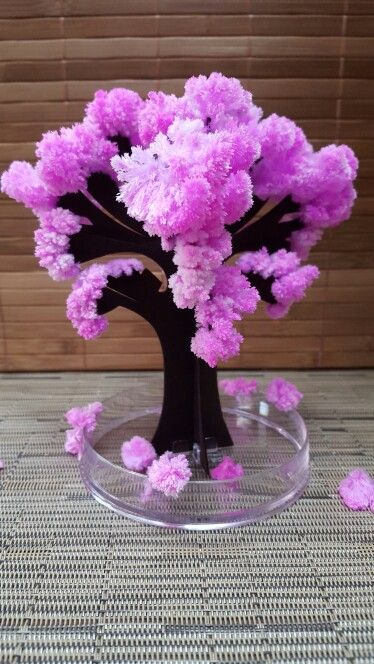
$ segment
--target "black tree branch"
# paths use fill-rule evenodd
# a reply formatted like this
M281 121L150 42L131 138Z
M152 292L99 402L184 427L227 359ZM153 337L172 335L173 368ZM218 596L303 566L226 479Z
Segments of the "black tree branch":
M132 218L127 214L127 210L123 203L117 202L117 196L119 192L118 188L116 184L109 175L102 173L94 173L87 179L87 187L88 191L95 200L110 214L125 225L140 235L148 237L141 224Z
M297 211L299 207L289 196L280 201L271 211L233 236L233 254L245 251L256 251L266 246L270 254L282 248L289 249L289 239L291 234L296 230L302 228L302 223L299 219L295 219L288 221L281 221L285 215L293 213Z
M159 293L161 282L150 270L146 269L141 272L133 272L130 276L124 275L117 277L108 277L107 287L103 288L103 295L97 303L97 310L100 315L106 314L119 306L129 309L140 315L153 325L157 315L158 307L155 299Z
M255 195L253 198L253 204L251 208L243 215L243 217L233 224L229 225L228 229L233 235L241 231L241 230L255 216L267 202L266 200L262 200Z
M271 288L274 282L274 277L265 278L258 274L253 272L245 274L251 285L255 287L258 291L262 301L264 301L270 304L275 304L276 300L272 293Z
M154 260L164 271L168 278L175 270L172 259L172 253L163 251L159 238L146 235L140 235L113 219L86 197L83 192L65 194L58 201L59 206L70 211L76 215L86 217L92 225L82 225L81 230L70 238L70 249L77 261L83 262L115 253L135 253L142 254Z

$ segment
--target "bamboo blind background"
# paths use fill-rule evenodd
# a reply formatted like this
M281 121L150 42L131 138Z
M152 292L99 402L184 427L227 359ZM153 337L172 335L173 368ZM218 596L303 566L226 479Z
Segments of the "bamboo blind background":
M283 113L299 122L317 147L329 142L348 142L360 157L359 197L351 220L327 234L312 256L323 274L302 303L296 305L284 321L269 321L262 309L240 326L246 337L241 355L226 366L234 367L349 367L374 365L373 323L374 313L374 228L373 224L374 140L374 5L372 0L13 0L0 1L0 125L1 171L14 159L33 159L34 145L43 131L81 119L83 107L97 89L125 85L145 96L149 89L180 93L186 76L218 70L241 79L267 114L274 112ZM0 202L0 368L7 370L160 368L162 364L158 343L149 325L134 315L123 310L112 313L109 330L102 338L86 343L76 336L65 316L66 284L54 284L33 258L33 233L36 223L31 214L2 195Z

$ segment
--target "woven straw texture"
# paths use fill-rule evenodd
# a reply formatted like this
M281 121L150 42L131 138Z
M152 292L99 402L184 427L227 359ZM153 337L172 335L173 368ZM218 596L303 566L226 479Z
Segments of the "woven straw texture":
M373 566L374 516L371 512L353 513L344 508L335 491L340 480L352 467L361 466L374 473L373 425L374 371L287 373L306 395L302 411L309 428L312 454L312 477L309 489L296 505L270 520L249 527L206 533L190 533L152 528L128 521L105 509L88 496L80 480L76 460L63 453L62 412L72 405L102 399L126 388L142 403L148 387L161 390L161 375L126 373L4 375L1 385L1 454L7 464L0 477L1 548L0 595L0 663L39 663L53 664L158 662L219 663L253 662L370 664L374 661L374 583ZM263 385L271 374L255 373Z

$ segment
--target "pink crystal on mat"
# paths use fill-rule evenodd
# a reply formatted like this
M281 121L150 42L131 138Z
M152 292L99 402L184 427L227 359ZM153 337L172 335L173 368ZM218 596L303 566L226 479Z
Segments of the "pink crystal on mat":
M96 425L97 416L103 411L103 404L100 402L92 402L86 406L80 407L74 407L65 413L65 418L72 427L84 429L89 433L93 432Z
M211 477L215 480L222 480L238 478L244 476L244 470L241 464L237 463L229 456L225 456L219 464L215 468L211 469L210 473Z
M130 470L140 472L145 470L150 466L157 456L156 452L152 444L147 440L139 436L134 436L129 440L124 442L121 447L121 456L124 466Z
M258 388L258 382L254 379L248 379L244 377L239 377L232 379L221 379L219 382L219 387L226 395L231 396L249 396L253 394Z
M279 377L272 380L269 383L266 390L266 397L268 401L274 404L277 409L286 412L296 409L303 396L303 394L297 389L295 385Z
M74 407L65 413L65 418L72 428L66 431L66 437L64 449L68 453L79 457L81 456L86 438L95 430L98 416L103 411L103 406L101 402L94 402L82 407Z
M365 510L369 508L374 512L374 481L370 475L365 470L357 468L351 471L340 483L338 489L339 494L342 500L347 507L352 510Z
M64 448L66 452L72 455L80 457L82 453L84 445L85 439L85 434L84 429L74 428L66 431L66 436Z
M192 474L189 466L187 457L183 453L177 454L167 451L154 461L147 471L149 482L152 487L168 496L176 498L188 482Z

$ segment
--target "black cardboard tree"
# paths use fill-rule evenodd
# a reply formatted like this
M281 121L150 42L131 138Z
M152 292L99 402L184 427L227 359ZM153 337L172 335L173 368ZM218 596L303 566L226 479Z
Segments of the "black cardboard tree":
M199 446L201 465L209 475L207 449L232 445L232 441L223 417L218 391L216 371L194 355L190 349L191 339L195 332L194 311L175 307L170 289L164 289L160 280L146 268L141 274L135 272L132 276L110 277L98 305L98 314L108 313L120 305L138 314L151 324L160 339L164 362L164 394L161 416L152 442L158 454L168 451L190 451L195 443ZM77 215L88 218L92 225L83 225L80 231L71 237L69 249L79 263L116 253L141 254L150 258L159 265L167 279L175 270L171 252L164 252L159 237L149 237L139 222L129 217L123 204L116 201L118 189L114 181L106 174L94 173L88 179L87 194L80 192L61 196L57 204ZM282 248L289 249L289 236L302 226L298 219L287 219L287 215L294 215L298 207L288 196L269 211L257 218L266 202L255 197L253 206L242 219L228 227L232 235L233 255L245 251L255 251L265 246L271 253ZM275 303L271 290L273 278L265 279L254 273L246 275L265 302ZM130 152L130 145L127 139L118 136L113 139L118 145L120 153Z

